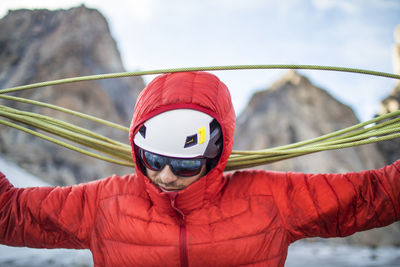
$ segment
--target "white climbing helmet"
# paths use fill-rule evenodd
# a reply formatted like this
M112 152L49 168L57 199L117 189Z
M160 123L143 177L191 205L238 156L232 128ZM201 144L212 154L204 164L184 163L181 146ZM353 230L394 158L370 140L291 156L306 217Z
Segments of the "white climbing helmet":
M134 143L139 147L145 150L158 154L171 157L184 158L189 158L202 157L213 158L217 156L221 147L220 143L221 131L219 125L215 119L207 114L193 109L176 109L161 113L147 120L134 137Z

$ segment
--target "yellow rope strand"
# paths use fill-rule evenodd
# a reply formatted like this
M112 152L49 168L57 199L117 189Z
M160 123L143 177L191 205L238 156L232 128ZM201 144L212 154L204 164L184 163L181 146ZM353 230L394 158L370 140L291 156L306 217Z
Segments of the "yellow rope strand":
M129 128L120 125L115 123L92 116L79 112L64 108L54 105L38 101L28 99L19 97L4 95L0 94L0 98L34 105L43 107L48 108L59 111L75 116L90 120L106 126L112 127L121 130L125 132L129 132ZM0 93L2 92L1 90Z
M49 136L47 136L36 131L31 130L27 128L11 122L0 119L0 124L6 125L19 130L26 132L35 136L56 144L75 151L98 159L123 166L134 167L134 165L132 161L128 162L126 161L118 160L100 155L78 147L74 146L62 141L56 139Z

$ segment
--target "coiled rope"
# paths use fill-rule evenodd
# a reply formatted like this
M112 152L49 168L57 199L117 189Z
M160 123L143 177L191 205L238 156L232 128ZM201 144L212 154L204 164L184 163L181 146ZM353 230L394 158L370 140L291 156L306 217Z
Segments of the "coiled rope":
M344 148L388 140L400 137L400 111L395 111L348 128L312 139L288 145L268 149L247 151L232 151L225 170L233 170L257 166L321 151ZM131 149L129 144L122 143L84 128L57 119L31 112L23 111L2 105L0 105L0 115L8 120L0 119L0 123L31 134L56 144L101 160L125 166L134 166L131 156ZM20 102L52 109L93 121L128 133L130 128L79 112L42 102L14 96L4 95L7 93L55 85L86 81L134 76L138 76L177 72L200 71L237 70L262 69L302 69L347 72L392 78L400 80L400 75L361 69L330 66L302 65L232 65L226 66L193 67L114 73L76 77L43 82L9 88L0 90L0 98ZM39 130L73 142L81 146L79 147L42 133L38 132ZM18 122L27 126L22 126Z

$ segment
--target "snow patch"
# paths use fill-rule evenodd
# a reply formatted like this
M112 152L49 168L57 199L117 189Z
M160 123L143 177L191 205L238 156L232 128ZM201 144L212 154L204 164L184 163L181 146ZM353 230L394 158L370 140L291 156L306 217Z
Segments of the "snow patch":
M30 187L43 186L47 186L50 185L46 183L40 179L24 170L18 166L14 163L8 161L0 157L0 170L15 187Z

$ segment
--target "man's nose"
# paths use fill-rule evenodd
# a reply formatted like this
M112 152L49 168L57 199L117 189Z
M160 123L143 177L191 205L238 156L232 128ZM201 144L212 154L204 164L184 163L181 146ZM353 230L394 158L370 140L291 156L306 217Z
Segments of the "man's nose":
M173 182L177 180L178 178L171 170L169 165L167 165L160 171L159 175L161 180L164 184L168 184Z

